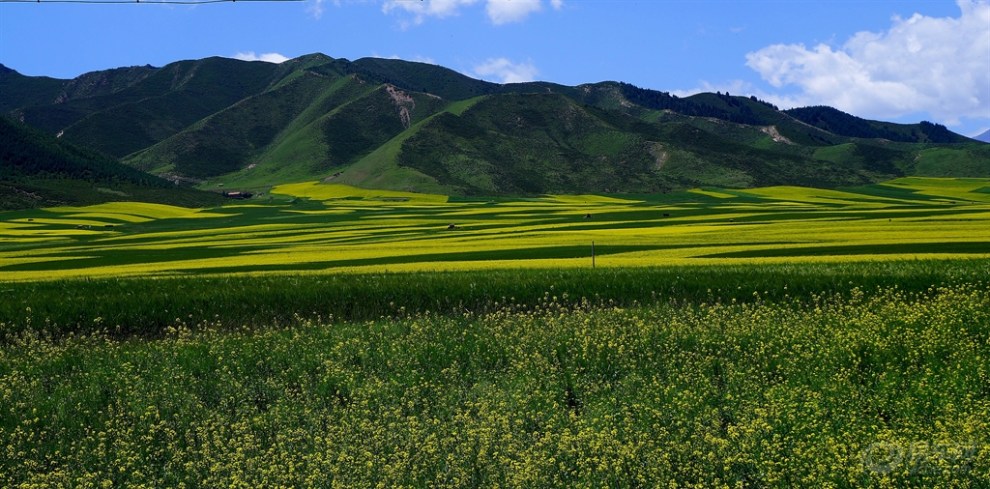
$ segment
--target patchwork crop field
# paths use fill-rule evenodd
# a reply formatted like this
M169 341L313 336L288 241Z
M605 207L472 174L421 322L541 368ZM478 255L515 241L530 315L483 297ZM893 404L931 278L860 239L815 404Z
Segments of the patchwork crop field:
M0 234L0 487L987 487L990 463L990 180L909 178L842 191L784 187L743 190L709 189L652 196L548 196L534 199L456 200L443 196L369 191L337 185L297 184L274 188L271 195L204 210L131 203L1 213Z
M87 277L170 276L251 274L428 271L534 268L591 268L593 242L595 267L637 267L763 263L832 262L929 258L990 258L990 180L906 178L883 184L842 191L784 187L743 190L698 190L679 194L618 198L594 196L564 196L510 200L452 201L443 196L370 191L338 185L296 184L276 187L269 198L211 209L193 210L152 204L116 203L79 208L59 208L0 214L0 281L30 281Z

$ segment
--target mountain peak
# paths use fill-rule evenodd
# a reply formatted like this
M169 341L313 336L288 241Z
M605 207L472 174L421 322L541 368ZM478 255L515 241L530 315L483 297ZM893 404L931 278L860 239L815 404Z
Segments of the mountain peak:
M301 64L319 64L333 62L335 59L323 53L317 52L303 55L291 59L286 62Z

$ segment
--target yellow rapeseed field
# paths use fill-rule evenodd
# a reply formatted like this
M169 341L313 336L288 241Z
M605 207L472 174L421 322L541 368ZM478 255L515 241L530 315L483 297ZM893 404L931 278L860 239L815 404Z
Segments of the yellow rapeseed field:
M829 190L787 187L740 190L696 190L675 196L624 198L591 196L549 196L527 199L447 201L445 196L366 190L314 182L277 186L272 193L292 196L292 202L238 203L214 209L187 209L154 204L114 203L79 208L57 208L0 214L0 281L46 280L72 277L303 272L308 273L401 270L455 270L505 268L590 267L593 242L596 267L849 261L933 258L990 258L990 204L987 180L906 178L862 189Z

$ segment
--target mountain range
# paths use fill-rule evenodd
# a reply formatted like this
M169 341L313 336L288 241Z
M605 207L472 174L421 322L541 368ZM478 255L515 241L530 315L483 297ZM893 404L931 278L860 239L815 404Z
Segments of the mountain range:
M463 195L527 195L549 193L646 193L701 186L744 187L784 184L829 187L857 185L906 175L990 177L990 146L954 133L937 123L897 124L862 119L827 106L783 110L755 98L714 92L682 97L616 81L567 86L544 82L499 84L477 80L436 65L371 57L352 61L313 53L278 64L215 57L171 63L163 67L141 66L91 72L70 80L26 76L0 64L0 113L58 139L58 143L81 148L167 180L204 189L262 190L278 183L318 180L369 187Z

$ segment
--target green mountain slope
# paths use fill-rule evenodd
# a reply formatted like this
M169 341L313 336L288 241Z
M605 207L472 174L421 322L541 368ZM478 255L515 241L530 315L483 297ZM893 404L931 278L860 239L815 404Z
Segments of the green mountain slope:
M968 138L951 132L943 126L925 121L918 124L896 124L862 119L827 106L815 106L787 110L783 112L808 124L842 136L861 138L871 138L902 142L958 143L969 142Z
M14 70L0 64L0 112L7 113L14 111L18 108L51 104L55 103L67 81L44 77L31 77L22 75Z
M535 193L562 193L579 187L601 192L613 191L624 185L658 190L660 180L654 171L658 165L650 150L653 145L644 135L614 127L568 98L554 94L506 94L488 97L460 115L444 114L431 121L404 144L398 158L398 164L434 177L441 183L466 194Z
M207 177L232 172L250 164L252 156L269 146L288 124L296 118L311 104L311 100L332 80L309 74L295 77L266 92L248 97L193 124L164 140L141 151L128 160L136 166L151 171L169 171L196 178Z
M829 187L861 184L908 175L949 176L990 176L990 155L986 147L931 123L904 125L865 120L824 106L782 111L755 98L706 93L684 98L615 81L571 87L541 82L502 85L476 80L438 65L370 58L351 61L314 54L275 64L218 58L176 62L161 68L130 67L87 74L73 80L27 77L0 66L0 110L63 139L114 156L137 168L210 188L264 189L276 184L309 180L335 181L361 186L467 194L516 194L610 192L653 192L703 185L738 187L783 184Z
M186 130L130 157L127 161L142 168L164 170L163 164L169 164L168 170L184 176L206 179L238 173L241 177L260 173L272 175L293 167L304 178L317 174L328 175L331 170L345 167L371 152L424 118L436 113L447 103L435 96L401 90L392 85L370 83L357 74L334 78L308 72L276 88L245 100L208 118Z
M461 100L492 93L501 89L500 85L471 78L452 70L431 64L374 58L362 58L351 63L348 68L350 72L365 75L367 78L390 84L404 90L416 92L430 93L449 100Z
M0 209L9 209L71 204L88 204L102 202L131 200L193 206L219 203L218 195L177 186L173 183L140 171L101 155L63 142L20 123L0 116Z
M53 104L27 107L18 110L21 120L50 132L61 134L66 141L92 148L109 155L119 157L144 148L176 133L194 123L247 97L260 91L272 83L278 71L276 64L257 62L245 62L224 58L209 58L201 60L177 62L149 72L144 68L113 70L87 75L67 83L67 88L77 84L81 78L99 79L99 84L120 87L115 90L90 91L59 97Z

